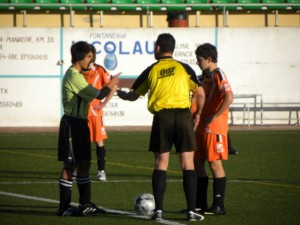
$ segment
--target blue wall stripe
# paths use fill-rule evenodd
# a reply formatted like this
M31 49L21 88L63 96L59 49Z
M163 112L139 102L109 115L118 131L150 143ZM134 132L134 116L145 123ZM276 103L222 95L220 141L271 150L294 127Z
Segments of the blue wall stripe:
M40 78L38 79L44 78L48 78L46 79L51 78L49 79L54 78L60 78L60 75L0 75L0 78Z
M55 78L56 79L60 79L62 84L63 76L64 76L63 72L63 68L61 71L61 75L0 75L0 78L27 78L25 79L31 78L36 79L34 78L45 79L51 79ZM137 75L120 75L120 79L135 79L139 76Z
M215 30L215 45L217 49L218 47L218 27L216 27Z
M63 75L64 68L62 63L60 66L60 90L59 88L60 92L60 103L61 101L60 108L60 113L62 117L63 114L63 107L61 99L62 99L62 92L61 90L64 73ZM60 60L62 60L64 56L63 53L63 29L61 26L60 31Z

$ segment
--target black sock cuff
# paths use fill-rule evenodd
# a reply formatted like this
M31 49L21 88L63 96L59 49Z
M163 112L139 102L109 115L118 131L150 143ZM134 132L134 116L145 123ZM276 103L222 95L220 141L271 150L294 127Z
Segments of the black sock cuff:
M204 177L198 177L197 179L201 181L206 181L207 180L208 182L209 178L208 176Z
M163 170L159 170L155 169L153 172L153 174L164 176L166 176L167 172L168 171Z
M97 148L96 146L97 150L105 150L105 146L97 146Z
M226 175L225 177L219 178L213 178L213 181L216 182L224 182L225 181L226 183Z
M91 177L89 176L87 177L80 177L82 178L77 177L76 180L77 184L80 185L84 185L92 183L91 182Z
M73 180L71 180L61 179L63 178L59 179L59 185L67 188L72 188Z

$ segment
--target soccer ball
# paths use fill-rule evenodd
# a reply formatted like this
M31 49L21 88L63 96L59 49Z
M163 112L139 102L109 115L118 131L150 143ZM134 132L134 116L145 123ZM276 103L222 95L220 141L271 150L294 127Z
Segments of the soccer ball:
M138 196L137 196L134 202L135 210L138 215L145 215L149 216L153 215L153 214L155 207L155 202L153 194L145 193Z

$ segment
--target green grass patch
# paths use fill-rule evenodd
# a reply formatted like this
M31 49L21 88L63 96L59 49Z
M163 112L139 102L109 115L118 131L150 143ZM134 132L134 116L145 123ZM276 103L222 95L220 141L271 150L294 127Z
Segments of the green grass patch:
M240 155L230 155L229 160L224 162L225 169L228 181L225 202L227 215L212 217L206 216L202 224L213 225L247 225L251 224L260 225L294 225L299 224L300 218L300 169L299 162L300 131L231 131L231 136L234 147L239 150ZM67 224L78 225L86 224L93 225L106 224L113 225L158 224L152 221L134 218L124 215L114 215L96 216L80 218L61 218L56 216L57 205L58 196L58 180L62 165L57 159L57 133L0 133L0 225L30 225L37 224L50 225L57 224L62 225ZM93 161L91 171L92 181L92 198L93 202L108 209L125 211L134 213L133 202L134 198L141 193L152 192L151 183L151 178L154 162L152 153L148 152L149 132L109 132L109 138L104 142L107 149L107 182L96 182L96 154L95 149L93 145ZM178 155L173 152L170 159L167 187L164 204L165 210L164 219L183 224L193 224L185 221L185 215L177 213L186 207L182 186L182 177L179 165ZM78 194L76 185L74 183L72 201L78 203ZM212 181L210 181L209 190L209 201L211 204L212 190ZM27 195L32 199L26 199Z

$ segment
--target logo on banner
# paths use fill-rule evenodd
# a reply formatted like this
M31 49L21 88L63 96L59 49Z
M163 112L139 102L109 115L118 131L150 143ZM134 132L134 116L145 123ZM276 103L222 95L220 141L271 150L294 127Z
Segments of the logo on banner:
M107 53L107 54L104 59L104 64L105 68L109 69L107 70L112 70L116 69L116 68L118 64L118 63L117 59L116 54L112 53Z

